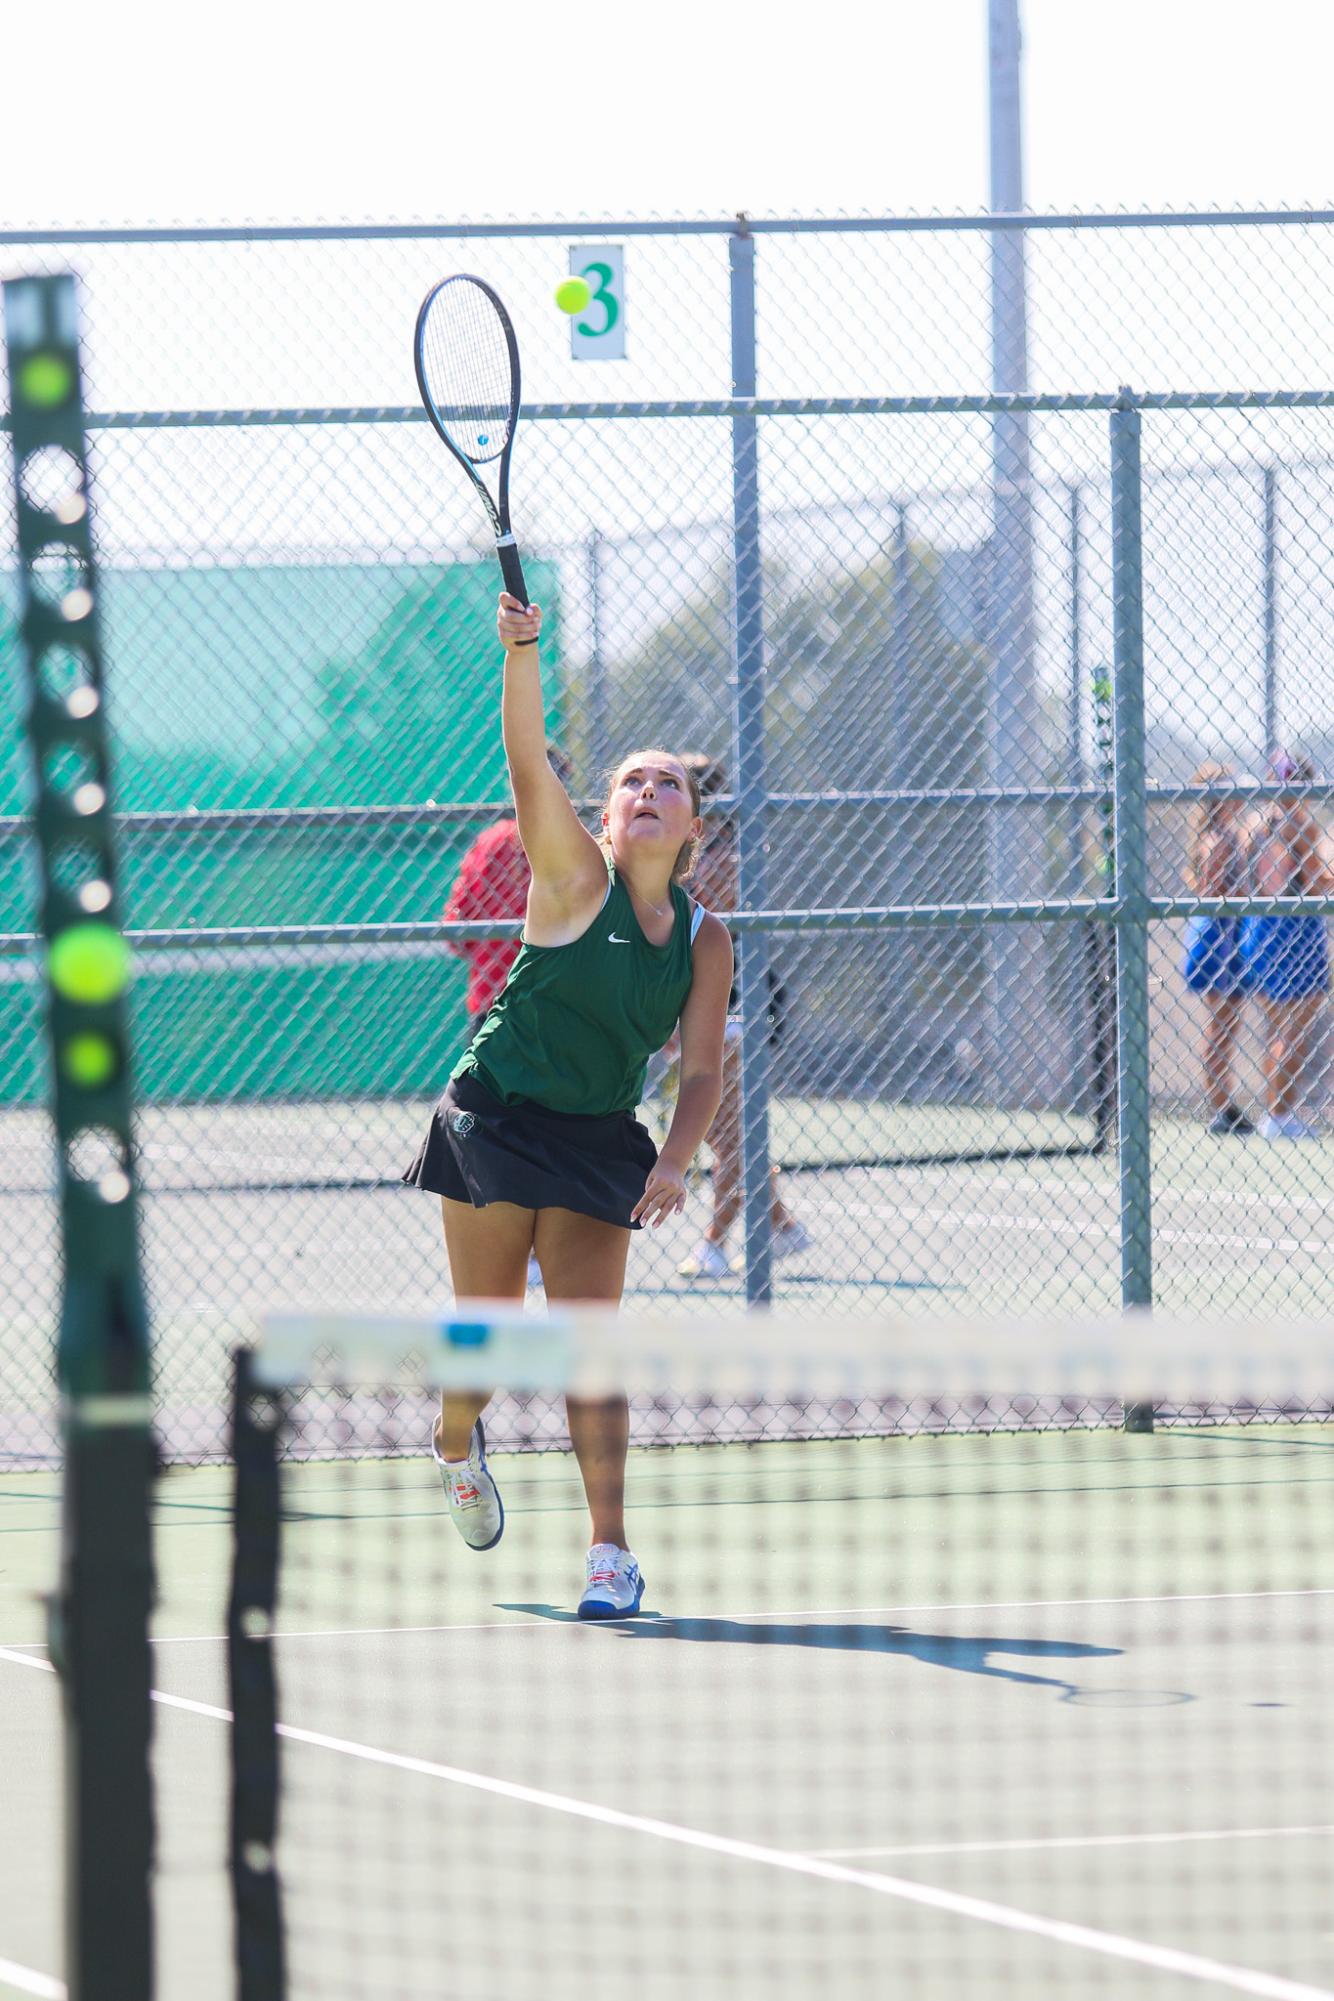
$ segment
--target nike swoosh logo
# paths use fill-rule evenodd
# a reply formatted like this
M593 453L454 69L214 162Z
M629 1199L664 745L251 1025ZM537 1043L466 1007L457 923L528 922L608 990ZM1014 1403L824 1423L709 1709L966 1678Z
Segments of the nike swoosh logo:
M616 944L627 944L631 942L629 939L619 937L613 933L608 935L609 942Z

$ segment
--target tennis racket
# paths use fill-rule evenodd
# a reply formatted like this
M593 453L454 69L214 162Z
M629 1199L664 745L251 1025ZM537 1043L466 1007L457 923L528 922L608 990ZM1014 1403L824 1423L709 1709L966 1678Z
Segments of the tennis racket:
M414 338L414 367L422 401L433 428L469 477L481 497L494 532L497 554L506 590L525 607L530 603L509 512L509 469L520 398L520 365L516 336L506 308L494 290L478 277L460 272L439 282L428 292L418 312ZM478 468L498 462L497 492L494 499Z

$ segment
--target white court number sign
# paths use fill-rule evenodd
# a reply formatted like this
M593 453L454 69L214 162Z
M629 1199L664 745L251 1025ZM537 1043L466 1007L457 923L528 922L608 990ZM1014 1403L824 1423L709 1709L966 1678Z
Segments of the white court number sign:
M571 354L573 359L623 359L626 354L626 318L623 245L588 246L584 245L570 249L570 274L585 278L592 295L587 309L571 318Z

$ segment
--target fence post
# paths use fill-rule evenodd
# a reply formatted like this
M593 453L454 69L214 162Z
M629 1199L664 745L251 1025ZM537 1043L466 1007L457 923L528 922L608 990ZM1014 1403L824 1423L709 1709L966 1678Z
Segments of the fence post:
M1266 758L1271 758L1278 746L1279 736L1277 669L1278 635L1277 524L1278 468L1270 464L1263 471L1263 608L1264 636L1263 753Z
M587 689L587 750L590 770L589 797L600 798L603 774L610 762L609 699L606 663L603 654L602 614L602 534L594 529L587 542L587 586L589 610L589 647Z
M1082 728L1085 697L1082 596L1083 491L1078 480L1068 484L1067 549L1069 609L1069 674L1066 697L1067 721L1067 784L1078 790L1083 788L1086 775ZM1073 896L1081 893L1083 874L1083 835L1085 808L1083 800L1072 800L1068 821L1069 856L1068 860L1067 893Z
M739 824L739 897L743 911L766 908L767 801L764 690L762 572L759 519L758 430L756 415L749 411L732 417L734 604L734 765ZM748 1304L768 1303L772 1293L768 1095L768 941L765 933L752 931L742 941L741 1139L744 1192L745 1285ZM744 215L729 240L729 257L733 396L753 398L757 393L754 243Z
M893 530L889 677L885 705L887 771L890 787L896 794L932 780L914 771L913 757L921 758L920 740L915 745L912 724L912 667L915 635L914 602L909 514L906 502L895 505ZM896 1051L909 1046L913 1023L906 998L916 933L895 926L884 933L883 992L889 998L884 1023L895 1045L893 1094L898 1094L897 1068L902 1059ZM884 877L886 901L894 907L911 901L911 852L907 829L911 814L897 798L888 815L889 838Z
M1141 415L1126 402L1110 415L1113 610L1114 792L1114 848L1116 893L1121 910L1116 932L1118 1034L1117 1047L1120 1199L1121 1297L1123 1307L1146 1307L1152 1303L1152 1221L1145 739L1141 448ZM1127 1406L1126 1429L1151 1430L1154 1415L1146 1406Z
M1067 580L1069 611L1068 676L1066 695L1066 783L1077 791L1083 788L1086 772L1082 732L1085 690L1084 683L1082 599L1082 487L1076 479L1067 486ZM1073 931L1061 963L1068 968L1062 979L1062 987L1068 986L1069 1104L1082 1111L1086 1096L1084 1080L1087 1074L1085 1052L1086 1001L1096 994L1089 967L1096 964L1096 939L1088 937L1089 926ZM1066 818L1066 861L1064 894L1073 898L1083 893L1085 802L1077 797L1070 801Z
M992 651L989 732L992 785L1004 788L1027 788L1040 780L1044 769L1036 657L1030 417L1023 411L999 408L991 416L993 501L990 636ZM997 1105L1048 1104L1053 1083L1047 1055L1057 1045L1045 991L1046 934L1041 927L997 925L988 934L990 957L989 1055ZM990 208L997 213L1018 213L1024 208L1021 84L1021 41L1017 0L989 0L989 74ZM989 236L992 388L999 396L1028 390L1026 232L1014 229L993 231ZM997 803L990 810L990 895L997 901L1042 897L1041 841L1031 809L1015 803Z

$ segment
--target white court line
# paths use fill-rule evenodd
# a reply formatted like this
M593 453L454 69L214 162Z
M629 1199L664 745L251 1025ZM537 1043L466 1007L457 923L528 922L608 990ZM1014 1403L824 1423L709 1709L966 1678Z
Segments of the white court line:
M44 2001L65 2001L67 1991L65 1983L0 1957L0 1986L9 1987L23 1993L44 1998Z
M1062 1178L1025 1173L1017 1180L1014 1165L987 1172L960 1173L946 1165L910 1171L916 1176L932 1177L951 1187L974 1186L982 1190L1063 1195L1085 1201L1104 1198L1108 1183L1090 1178ZM1177 1203L1262 1209L1272 1216L1276 1208L1294 1212L1303 1211L1326 1219L1334 1215L1334 1205L1322 1197L1289 1194L1278 1197L1271 1194L1218 1188L1167 1188L1158 1190L1155 1205ZM824 1213L845 1213L844 1206L833 1200L810 1205ZM876 1213L899 1213L880 1204Z
M755 1623L778 1620L851 1620L906 1615L938 1615L992 1611L1060 1609L1217 1602L1334 1596L1334 1587L1301 1587L1240 1592L1177 1594L1059 1600L999 1601L953 1604L910 1604L891 1606L749 1612L667 1613L662 1620L712 1619ZM383 1637L395 1634L427 1634L471 1631L550 1630L554 1622L537 1617L462 1625L312 1630L274 1633L272 1639ZM220 1642L226 1636L204 1636L204 1641ZM153 1644L172 1644L171 1638Z
M1028 1217L975 1210L963 1212L910 1204L895 1205L849 1203L825 1206L856 1221L883 1216L898 1220L942 1226L952 1230L964 1229L1036 1236L1094 1238L1110 1243L1120 1241L1117 1226L1093 1223L1076 1217ZM1165 1227L1155 1230L1156 1241L1167 1244L1233 1249L1255 1253L1327 1253L1331 1247L1329 1238L1246 1236L1218 1231Z
M1131 1596L1058 1600L998 1601L952 1604L919 1604L834 1610L716 1614L738 1620L755 1620L797 1618L845 1619L887 1616L1025 1610L1096 1608L1136 1605L1163 1605L1334 1596L1334 1587L1297 1587L1251 1591Z
M664 1620L710 1619L760 1623L767 1620L826 1619L850 1620L905 1615L936 1615L993 1611L1098 1608L1122 1606L1209 1603L1334 1596L1334 1587L1301 1587L1217 1593L1169 1594L1059 1600L997 1601L951 1604L908 1604L891 1606L746 1612L681 1612L661 1615ZM443 1634L476 1631L551 1630L556 1622L533 1616L502 1621L371 1628L276 1630L269 1637L275 1641ZM152 1638L152 1646L225 1644L227 1634L167 1635ZM26 1653L15 1655L0 1647L0 1658L18 1658L29 1664L46 1665ZM48 1641L12 1644L17 1647L47 1648Z
M1199 1955L1025 1912L1008 1906L812 1856L795 1854L597 1805L590 1802L280 1723L276 1734L286 1739L391 1769L437 1779L519 1803L537 1806L624 1831L645 1834L674 1844L869 1891L1059 1944L1074 1946L1105 1956L1203 1981L1266 2001L1334 2001L1334 1991L1231 1965ZM153 1700L162 1706L231 1724L233 1714L221 1707L153 1691ZM0 1656L49 1670L49 1664L0 1648Z
M1290 1826L1092 1836L1052 1837L995 1841L856 1848L834 1848L808 1852L825 1859L856 1859L994 1854L1034 1850L1056 1850L1221 1841L1334 1834L1334 1823Z
M1266 2001L1334 2001L1331 1991L1218 1961L1203 1956L1021 1911L1012 1907L807 1855L800 1855L614 1809L556 1793L282 1724L277 1733L287 1739L377 1765L423 1776L683 1846L871 1892L1042 1939L1050 1943L1078 1947L1104 1956L1206 1982ZM209 1705L156 1694L155 1700L194 1713L230 1721L229 1713Z

